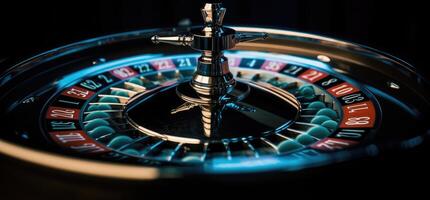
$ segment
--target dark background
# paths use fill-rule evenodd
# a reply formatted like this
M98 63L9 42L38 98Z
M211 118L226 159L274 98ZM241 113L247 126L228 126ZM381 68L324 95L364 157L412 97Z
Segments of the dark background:
M424 32L428 25L429 12L426 8L424 1L413 1L331 0L263 0L231 1L221 1L228 10L224 22L231 25L248 25L283 28L319 34L371 46L394 55L416 66L421 73L429 74L424 60L426 56ZM59 46L85 39L112 33L148 28L176 26L181 19L189 18L194 25L202 23L199 10L205 1L190 0L124 1L89 0L85 1L32 1L17 0L7 3L3 0L0 5L0 59L15 60Z

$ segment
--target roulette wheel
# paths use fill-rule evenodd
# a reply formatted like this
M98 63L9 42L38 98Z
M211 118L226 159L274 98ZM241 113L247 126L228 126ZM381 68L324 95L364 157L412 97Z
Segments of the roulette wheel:
M430 97L428 81L415 71L411 65L395 57L369 47L316 35L292 31L257 27L223 26L223 19L227 10L217 3L207 3L201 10L204 22L203 26L140 30L110 35L74 43L45 52L13 65L0 76L0 99L1 117L0 153L8 165L2 165L11 177L29 180L34 186L40 182L54 188L78 188L89 196L98 196L106 187L99 185L108 182L123 190L152 189L194 180L214 180L224 183L248 182L256 177L266 180L286 181L299 179L305 173L318 173L322 170L338 170L339 164L376 157L414 147L423 142L429 131ZM116 195L115 191L105 191L104 195ZM56 179L68 180L71 186Z

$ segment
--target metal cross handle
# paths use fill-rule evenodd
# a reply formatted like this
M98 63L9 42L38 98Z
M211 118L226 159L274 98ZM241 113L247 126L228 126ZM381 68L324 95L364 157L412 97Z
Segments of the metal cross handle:
M235 86L235 81L229 69L227 58L224 56L223 51L235 47L237 43L264 39L268 37L268 33L237 33L234 29L226 27L222 25L226 9L222 7L220 3L207 3L201 10L204 22L205 23L203 28L193 29L188 35L170 36L165 37L156 35L151 38L151 39L155 44L162 43L177 45L188 46L202 53L198 60L197 69L194 75L191 83L198 93L205 95L222 95L231 92Z

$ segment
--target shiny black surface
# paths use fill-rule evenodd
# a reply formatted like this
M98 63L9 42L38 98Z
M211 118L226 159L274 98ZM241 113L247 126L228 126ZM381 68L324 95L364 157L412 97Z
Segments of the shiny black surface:
M261 179L256 176L237 176L226 181L219 177L188 177L187 181L171 181L161 180L156 184L121 182L62 174L7 158L1 157L1 189L3 197L8 198L41 196L66 199L94 198L115 199L120 198L131 199L142 195L142 191L147 190L145 194L159 195L167 190L158 191L159 185L184 196L190 196L193 190L197 190L216 195L211 188L230 190L244 196L265 193L280 187L288 188L288 195L303 197L317 197L362 196L366 198L382 192L384 198L401 194L405 195L409 198L427 196L424 182L429 178L427 155L429 151L428 136L424 136L422 144L412 149L414 142L403 143L404 150L387 153L383 152L378 156L335 165L329 168L311 169L297 174L284 176L277 174L269 175ZM281 6L279 1L263 4L259 1L253 1L249 4L235 3L227 3L230 12L241 13L230 18L239 22L244 18L253 17L256 23L277 25L281 24L302 30L326 34L366 44L394 54L414 64L421 72L426 70L427 59L424 51L420 50L424 45L418 36L424 29L419 20L424 20L426 13L419 10L426 7L419 2L327 1L323 2L297 1L288 2L288 6ZM175 11L178 6L168 2L150 2L144 6L135 6L141 3L108 3L104 2L88 3L83 9L81 4L63 5L62 3L45 5L39 2L29 6L12 5L9 12L20 13L29 13L25 15L16 15L16 20L5 20L8 29L2 33L5 46L2 50L4 57L13 58L5 62L9 65L30 52L42 52L42 50L90 37L120 30L141 28L142 24L150 26L169 26L183 16L183 12L172 12L175 17L160 15L160 12L141 11L146 9L151 10L160 10L167 5L167 9ZM382 130L380 137L391 136L394 131L407 136L412 132L418 131L427 132L428 122L426 104L414 97L413 87L396 94L397 100L415 102L417 106L402 110L397 109L396 102L379 97L383 110L392 110L383 113ZM40 96L32 106L23 107L11 118L1 123L36 128L36 125L29 125L39 117L28 113L40 113L39 108L54 91L48 89L45 96ZM23 93L27 89L34 89L45 83L43 74L29 73L25 78L19 79L15 83L23 82L35 76L37 81L21 86ZM404 77L393 75L389 78L378 76L362 78L359 72L346 73L360 82L372 84L372 79L403 79ZM48 147L44 139L31 137L30 141L22 143L44 149ZM191 13L201 5L190 5L185 2L183 8ZM2 11L3 19L9 19L9 13ZM91 64L93 58L79 58ZM245 9L231 6L231 4L245 6ZM411 117L417 118L422 121L410 121ZM111 13L121 13L122 19ZM200 21L198 17L193 16L192 21ZM99 54L108 55L111 49ZM351 68L347 65L342 68L346 71ZM405 73L405 77L413 77L413 75ZM379 86L387 86L384 80ZM28 35L29 26L33 31ZM76 15L76 10L80 10L80 15ZM51 21L45 18L58 18ZM93 26L95 21L99 22L97 26ZM13 83L7 87L16 87ZM6 126L2 131L9 131ZM19 93L12 96L20 97ZM43 41L38 38L48 38ZM226 197L223 192L220 197ZM71 72L74 67L70 65ZM14 140L15 136L8 138Z
M274 130L283 126L283 129L287 128L289 124L297 118L299 110L276 96L269 98L272 94L259 88L252 87L249 95L237 104L246 106L257 109L249 114L245 111L239 111L225 107L220 109L220 116L222 120L217 134L207 138L202 134L203 128L201 110L198 106L172 115L170 111L184 103L176 94L176 84L142 96L130 105L125 111L128 117L138 125L144 127L162 134L167 134L175 136L197 138L204 141L208 140L211 142L222 142L223 139L234 139L239 140L244 137L246 138L259 137L276 131Z
M368 144L380 144L381 152L385 147L392 148L407 148L417 145L407 140L417 135L421 141L421 136L427 132L426 123L428 112L428 95L425 89L427 82L420 82L422 77L410 70L406 64L393 58L387 57L362 47L351 44L344 44L338 47L336 42L327 42L320 44L318 40L306 39L298 40L294 37L287 37L275 34L266 42L278 44L288 41L288 45L302 47L296 52L290 52L293 56L298 54L304 57L311 57L313 52L306 52L307 49L318 49L333 57L333 66L337 71L337 75L345 78L352 77L362 88L363 92L374 94L381 103L382 108L381 112L383 121L381 129L375 137L367 140ZM2 109L7 112L1 118L8 124L13 124L13 126L2 127L5 138L21 143L56 152L58 150L47 143L44 137L41 137L39 126L40 121L36 120L38 116L25 114L30 111L40 113L44 103L56 92L64 86L61 79L56 79L83 67L90 65L101 55L109 60L120 58L125 55L135 55L147 52L183 52L182 50L171 48L161 48L154 50L151 45L147 44L148 49L141 48L153 34L153 30L138 32L127 33L71 45L69 51L64 55L62 50L54 53L46 54L47 59L60 52L62 56L55 59L42 60L37 64L38 59L33 60L11 71L10 74L14 74L15 78L11 79L7 75L2 76L4 95L11 95L2 102ZM395 82L401 86L399 91L387 89L386 81L381 82L382 78ZM37 67L31 68L32 64L46 66L40 71ZM275 48L273 49L263 47L263 49L276 52L281 50ZM352 62L347 56L353 56L358 61ZM72 67L67 67L68 71L63 70L66 64ZM20 80L30 81L35 84L29 84ZM36 97L27 103L27 98ZM393 123L399 126L386 126ZM92 48L85 49L85 44ZM9 92L12 88L17 92ZM405 140L405 144L398 142ZM77 48L81 51L72 51ZM46 76L53 77L47 80ZM35 72L40 74L35 77ZM83 60L75 58L86 58ZM385 69L394 69L389 71Z

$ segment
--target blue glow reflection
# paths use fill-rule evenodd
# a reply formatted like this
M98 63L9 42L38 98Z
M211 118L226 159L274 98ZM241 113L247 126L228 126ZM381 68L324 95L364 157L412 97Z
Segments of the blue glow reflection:
M262 58L266 59L282 61L292 64L302 65L311 68L317 68L322 69L328 71L332 71L331 67L327 64L319 61L301 57L291 55L283 54L269 53L253 51L230 51L225 53L227 54L225 55L240 55L241 57L256 58Z
M65 87L75 81L83 78L89 75L92 75L97 72L103 72L112 68L126 65L130 65L140 63L145 61L149 59L158 58L162 57L163 54L146 54L146 55L130 57L109 62L85 68L79 71L69 74L65 76L60 80L56 83L60 88Z
M206 166L205 170L211 173L241 173L278 170L290 171L294 171L302 169L311 167L315 167L323 165L329 162L338 161L343 160L351 155L347 152L343 152L342 154L337 154L340 156L336 159L332 156L323 153L319 153L312 155L292 154L280 157L261 157L257 159L251 159L248 157L242 157L234 158L230 160L223 158L218 158L213 160L211 164Z
M95 73L100 73L113 68L122 66L138 64L143 62L147 62L153 60L158 59L162 57L166 59L175 59L185 57L198 57L200 54L182 54L174 56L163 56L163 54L144 54L146 55L135 56L129 57L100 64L88 67L76 72L70 74L64 77L56 83L60 88L65 87L77 80L81 79L89 75L93 75ZM268 53L252 51L229 51L225 53L226 56L233 55L237 55L244 58L261 58L280 61L285 62L292 64L303 65L310 68L318 68L323 69L327 71L331 71L331 67L325 63L315 60L300 57L289 55Z

